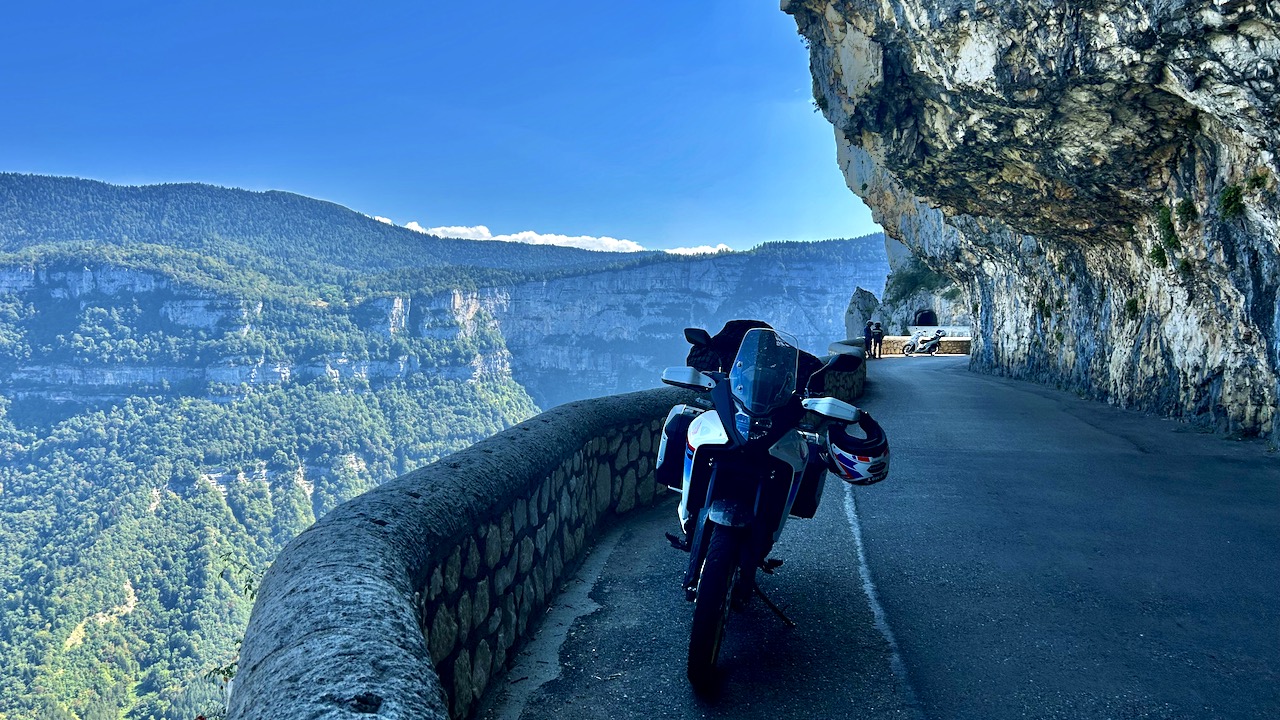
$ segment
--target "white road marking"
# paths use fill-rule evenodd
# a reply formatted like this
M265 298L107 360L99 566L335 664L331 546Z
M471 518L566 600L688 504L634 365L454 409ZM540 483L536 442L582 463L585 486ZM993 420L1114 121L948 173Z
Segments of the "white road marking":
M891 669L901 685L907 707L911 709L915 717L920 718L924 717L920 704L909 679L897 642L891 629L871 576L866 554L852 485L845 484L845 494L844 503L846 514L855 543L860 576L864 592L873 615L875 626L889 646Z

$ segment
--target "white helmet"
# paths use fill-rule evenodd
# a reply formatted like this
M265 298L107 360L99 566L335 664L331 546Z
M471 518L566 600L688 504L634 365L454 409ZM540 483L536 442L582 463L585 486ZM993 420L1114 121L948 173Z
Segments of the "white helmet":
M870 485L886 479L888 474L890 455L887 437L882 427L866 412L862 410L857 425L867 437L863 438L849 434L845 425L831 425L828 429L828 444L831 454L830 469L845 481L855 485Z

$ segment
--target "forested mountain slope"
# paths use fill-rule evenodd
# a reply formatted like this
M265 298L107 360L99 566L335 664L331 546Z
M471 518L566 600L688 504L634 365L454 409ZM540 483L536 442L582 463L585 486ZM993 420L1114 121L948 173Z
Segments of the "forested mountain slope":
M257 192L192 183L143 186L121 186L85 179L0 173L0 250L12 251L35 245L81 241L118 245L147 243L210 254L265 261L264 272L293 272L298 280L308 280L313 270L363 273L456 266L468 266L526 271L601 265L634 258L632 253L604 253L557 246L475 241L441 238L385 223L336 204L282 191Z

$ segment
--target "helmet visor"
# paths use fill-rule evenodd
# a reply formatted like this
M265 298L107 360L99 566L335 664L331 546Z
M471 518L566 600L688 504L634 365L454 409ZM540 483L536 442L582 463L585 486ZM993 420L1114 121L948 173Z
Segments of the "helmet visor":
M752 415L764 415L782 407L795 393L799 352L793 341L790 342L774 330L758 328L747 331L744 337L729 374L732 392L743 410Z

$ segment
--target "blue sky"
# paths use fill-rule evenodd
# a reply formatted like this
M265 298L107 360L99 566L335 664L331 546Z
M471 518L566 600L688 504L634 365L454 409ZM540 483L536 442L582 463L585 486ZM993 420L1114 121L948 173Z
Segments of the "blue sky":
M806 55L791 18L779 12L777 0L489 2L58 2L10 3L0 30L0 171L70 175L131 184L196 181L254 189L281 189L325 199L404 225L484 227L495 237L523 232L626 239L650 248L721 244L742 248L770 240L858 236L877 231L865 206L845 187L836 164L832 129L812 108Z

